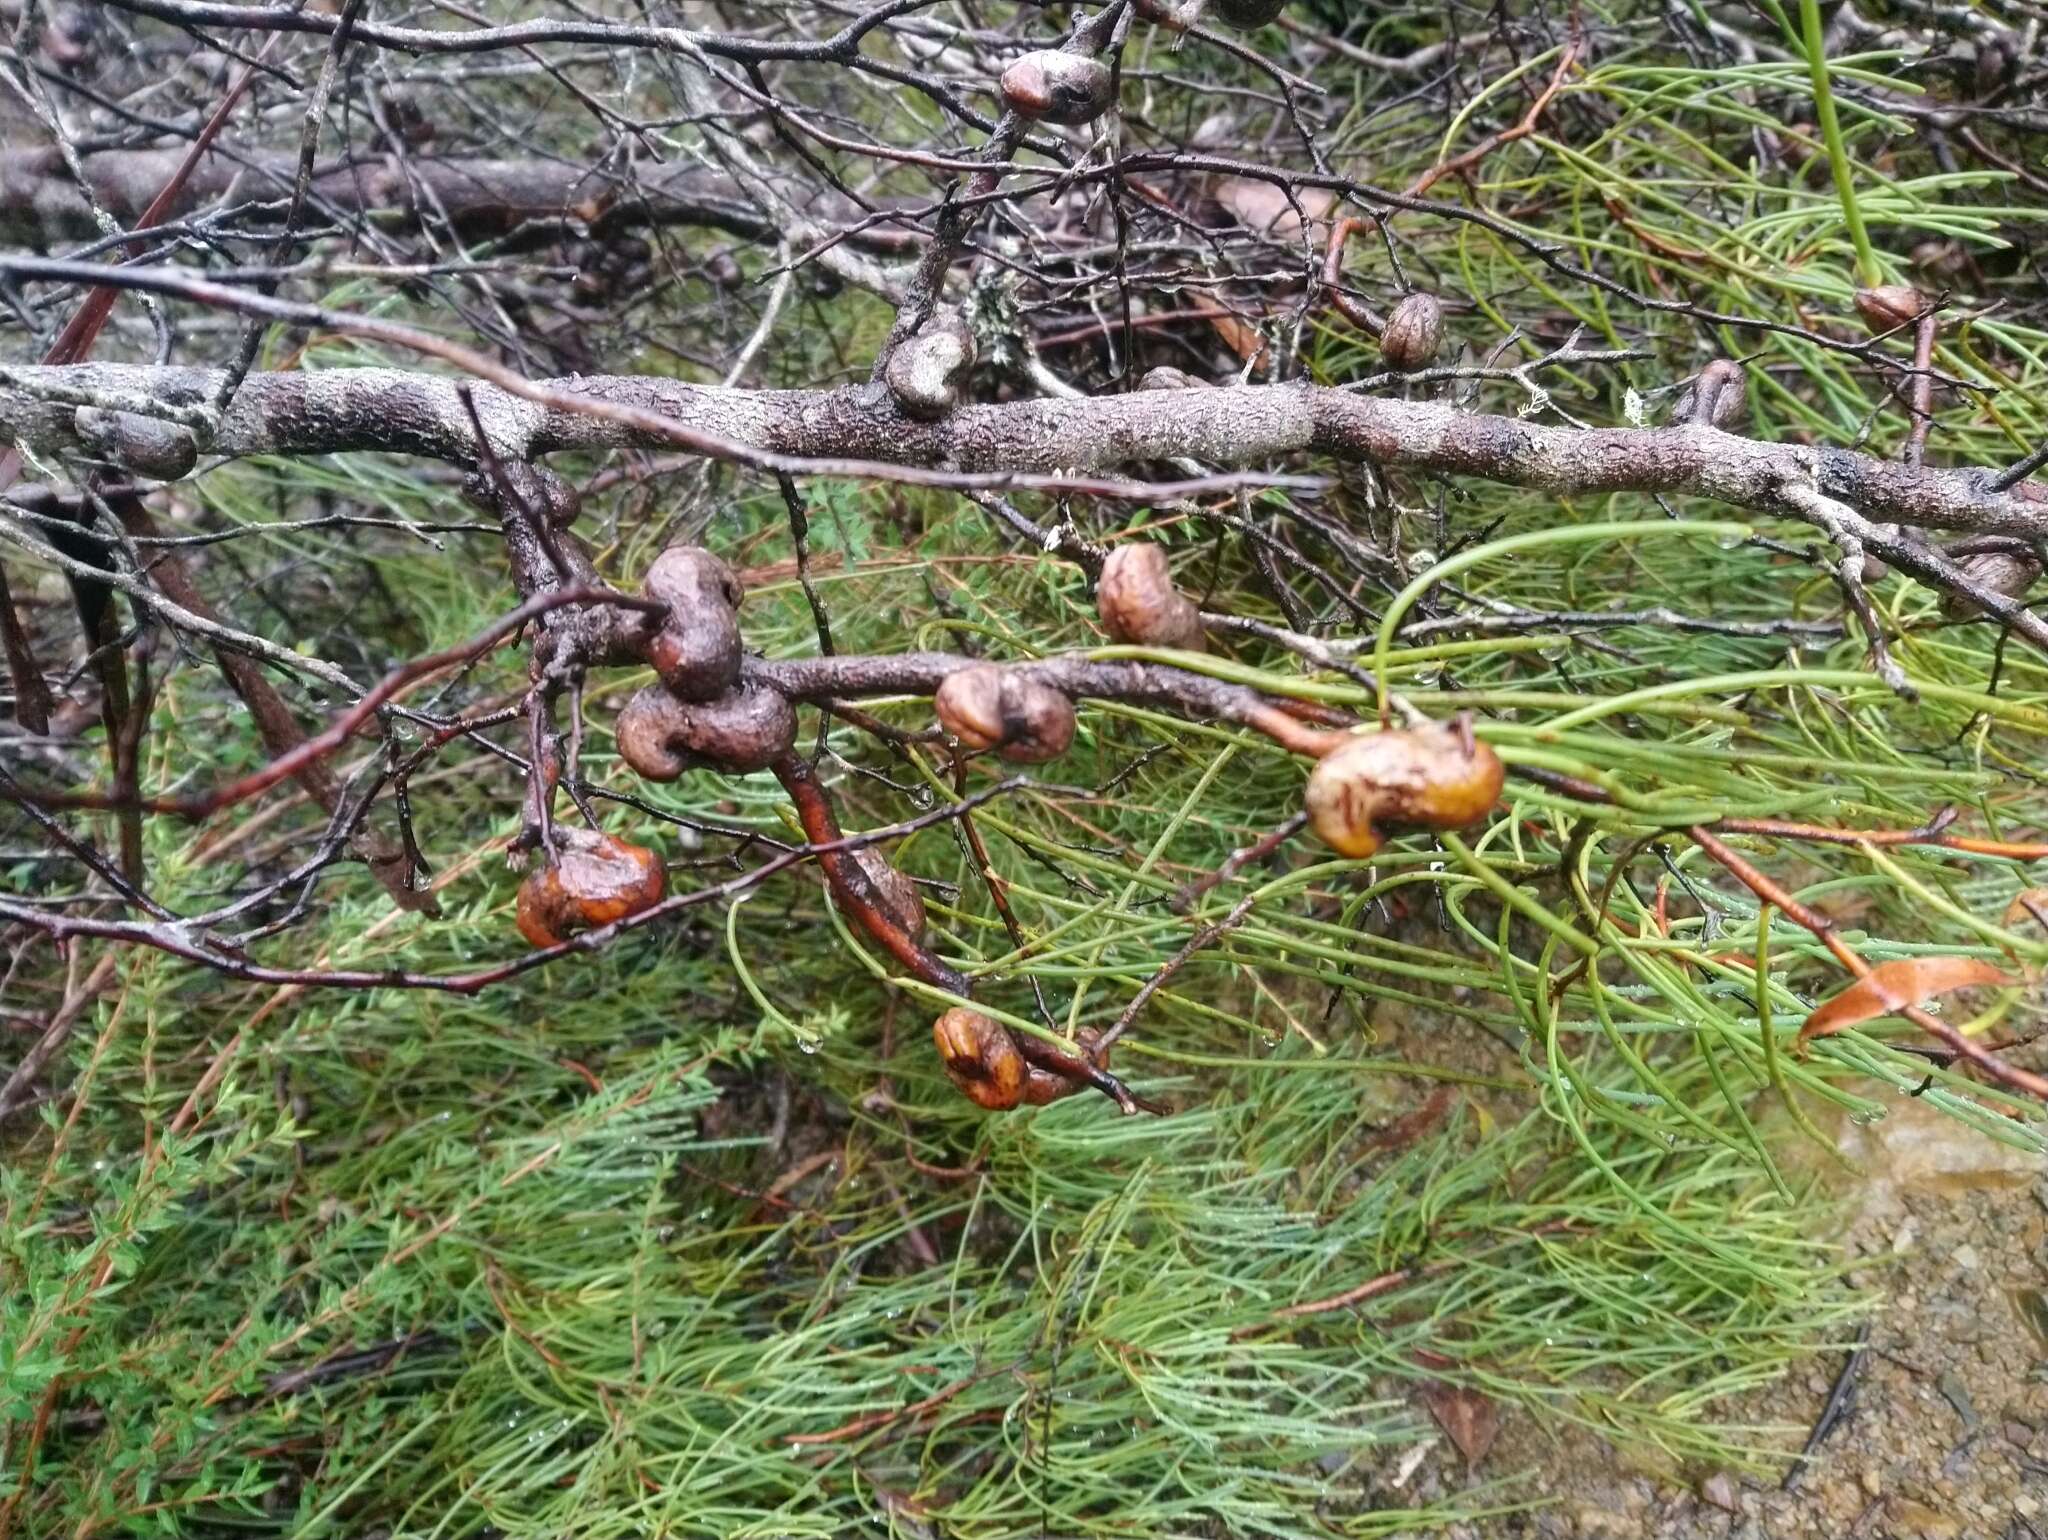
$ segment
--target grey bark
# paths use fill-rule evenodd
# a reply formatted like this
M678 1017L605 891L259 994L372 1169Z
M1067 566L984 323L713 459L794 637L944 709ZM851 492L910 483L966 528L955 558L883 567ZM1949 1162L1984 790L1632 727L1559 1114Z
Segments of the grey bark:
M644 376L581 376L540 383L541 403L477 381L468 384L496 455L515 461L567 450L674 446L645 427L576 410L579 400L657 413L723 444L729 457L765 454L816 461L821 472L849 462L982 474L1082 472L1190 457L1224 466L1258 465L1305 451L1411 471L1468 476L1564 495L1635 491L1699 497L1774 517L1804 518L1816 492L1879 522L2039 539L2048 536L2048 490L2032 482L1996 492L1989 470L1915 468L1847 450L1767 443L1702 426L1583 430L1297 384L963 406L935 423L905 417L879 385L803 391L727 389ZM398 369L341 369L311 373L251 373L202 446L226 456L386 451L471 463L475 434L454 378ZM76 409L82 405L192 421L223 381L219 370L91 364L0 369L0 434L41 452L81 452Z
M317 167L309 189L314 205L395 222L413 222L425 205L441 208L464 233L510 230L527 221L578 221L601 229L656 225L698 225L771 241L780 231L768 198L824 227L860 213L836 193L780 176L767 188L743 189L730 173L696 164L649 165L605 173L556 160L410 156L402 164L394 157L376 157ZM0 146L0 240L42 249L66 239L89 239L99 234L88 205L53 147ZM280 218L296 177L295 155L214 151L202 158L173 212L174 219L228 198L276 204ZM176 170L186 151L175 149L102 151L81 158L87 180L101 206L130 228ZM900 248L907 243L898 231L862 232L854 244Z

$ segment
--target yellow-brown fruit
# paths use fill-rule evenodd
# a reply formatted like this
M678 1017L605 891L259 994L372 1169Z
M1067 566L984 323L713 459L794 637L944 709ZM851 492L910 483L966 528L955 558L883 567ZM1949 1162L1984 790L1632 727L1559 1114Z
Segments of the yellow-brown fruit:
M950 674L941 683L934 699L935 712L945 730L973 750L995 750L1001 757L1018 763L1040 763L1056 758L1070 746L1077 726L1074 704L1061 692L1006 667L978 665Z
M1888 332L1913 323L1927 307L1927 297L1914 287L1907 285L1886 285L1858 290L1854 296L1855 308L1873 332Z
M1198 607L1175 587L1165 549L1150 542L1137 541L1120 545L1111 551L1098 578L1097 598L1098 614L1107 633L1118 642L1201 652L1204 647L1204 635Z
M1380 338L1380 349L1384 360L1391 368L1406 372L1424 368L1437 358L1443 335L1442 307L1433 295L1417 292L1405 296L1391 311Z
M557 945L577 934L641 913L661 901L665 891L665 872L655 852L597 831L559 825L554 831L555 855L525 878L517 895L516 922L523 936L538 949Z
M1378 850L1389 832L1407 826L1451 831L1482 820L1498 800L1504 781L1504 768L1491 748L1451 725L1434 724L1410 729L1380 732L1353 739L1320 760L1308 780L1304 801L1311 825L1325 842L1345 856L1364 859Z

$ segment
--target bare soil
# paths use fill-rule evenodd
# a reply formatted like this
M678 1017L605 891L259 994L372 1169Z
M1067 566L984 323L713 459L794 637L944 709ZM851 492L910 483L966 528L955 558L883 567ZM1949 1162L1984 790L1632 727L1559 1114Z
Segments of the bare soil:
M1851 1278L1876 1300L1862 1350L1834 1355L1722 1412L1741 1423L1827 1429L1811 1457L1764 1474L1681 1469L1653 1452L1617 1450L1593 1435L1510 1413L1478 1473L1442 1439L1402 1486L1417 1501L1450 1496L1479 1482L1527 1473L1531 1510L1450 1530L1457 1540L1948 1540L2048 1540L2048 1159L1998 1145L1920 1101L1900 1096L1885 1119L1865 1127L1843 1122L1837 1139L1854 1172L1830 1162L1848 1254L1863 1260Z

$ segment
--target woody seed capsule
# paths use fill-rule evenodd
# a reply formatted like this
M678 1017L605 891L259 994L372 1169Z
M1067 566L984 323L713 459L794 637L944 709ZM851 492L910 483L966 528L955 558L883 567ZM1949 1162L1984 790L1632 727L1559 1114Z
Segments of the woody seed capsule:
M1204 635L1198 607L1175 587L1164 547L1141 540L1120 545L1110 552L1097 583L1098 616L1111 637L1123 643L1198 651L1204 649Z
M971 749L996 751L1001 757L1015 762L1036 763L1055 759L1069 747L1076 729L1075 709L1069 698L1047 685L996 665L977 665L946 676L935 695L934 708L943 728Z
M947 1076L961 1093L986 1110L1001 1111L1023 1105L1045 1105L1082 1090L1090 1063L1062 1054L1044 1054L1051 1067L1027 1061L1007 1028L993 1018L962 1006L944 1012L934 1023L933 1037ZM1075 1034L1075 1041L1093 1059L1099 1034L1085 1027Z
M1028 119L1067 127L1090 122L1107 110L1111 100L1111 70L1099 59L1057 50L1028 53L1009 65L1000 79L1000 91L1006 106Z
M1390 830L1406 826L1452 831L1483 819L1498 799L1504 782L1504 768L1492 749L1451 725L1433 724L1411 729L1379 732L1354 738L1320 760L1308 779L1304 804L1314 831L1335 850L1354 859L1368 857L1381 847Z
M736 612L742 597L742 586L728 565L708 549L695 546L673 546L660 553L642 580L643 593L668 607L658 629L644 647L644 654L673 695L685 700L709 700L724 693L737 679L741 656L741 641Z
M1886 285L1878 287L1859 289L1854 296L1855 308L1873 332L1887 332L1913 323L1927 307L1926 296L1910 285Z
M1731 429L1740 423L1746 411L1746 377L1741 367L1729 360L1716 359L1704 366L1696 380L1681 394L1673 413L1674 423L1706 424L1724 430Z
M517 896L516 923L527 940L538 949L553 946L577 934L642 912L662 900L666 878L660 859L651 850L597 831L564 826L555 829L556 855L523 881Z
M922 897L914 880L891 864L881 851L872 847L863 847L850 853L850 863L858 868L859 878L850 879L857 882L863 879L872 890L872 901L896 923L899 930L920 943L928 931L928 919ZM831 890L833 904L844 907L835 888Z
M734 775L765 769L794 745L797 719L785 696L766 686L746 681L713 701L682 702L661 685L650 686L637 693L620 712L614 730L621 756L640 775L656 781L672 781L690 768L708 768Z
M1964 574L1981 588L2010 599L2019 599L2025 596L2042 575L2042 565L2029 551L2016 549L2008 551L1982 551L1963 557L1959 564ZM1943 597L1943 613L1951 618L1965 618L1983 613L1982 606L1964 594L1953 594Z
M1436 359L1442 341L1443 325L1441 305L1434 296L1418 292L1407 295L1392 309L1380 338L1380 349L1384 360L1392 368L1405 372L1424 368Z
M956 312L940 311L916 334L899 343L884 368L884 380L897 405L905 415L921 421L935 421L949 414L960 400L977 355L972 332Z

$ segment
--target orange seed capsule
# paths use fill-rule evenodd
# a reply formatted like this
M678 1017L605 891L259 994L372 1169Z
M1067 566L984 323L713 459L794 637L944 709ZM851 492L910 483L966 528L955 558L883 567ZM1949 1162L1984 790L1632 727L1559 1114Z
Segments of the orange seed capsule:
M1410 729L1379 732L1354 738L1320 760L1308 779L1304 800L1311 824L1323 841L1345 856L1364 859L1379 849L1390 830L1408 826L1451 831L1482 820L1498 800L1504 783L1504 768L1492 749L1451 725L1433 724Z
M556 854L548 863L532 871L522 883L517 896L516 922L523 936L536 948L552 947L577 934L641 913L661 901L665 891L665 873L659 857L651 850L597 831L563 826L555 829Z
M938 1017L933 1026L934 1041L949 1079L968 1098L986 1110L1005 1110L1017 1106L1022 1098L1027 1074L1027 1066L1006 1028L992 1018L964 1007L952 1008Z

